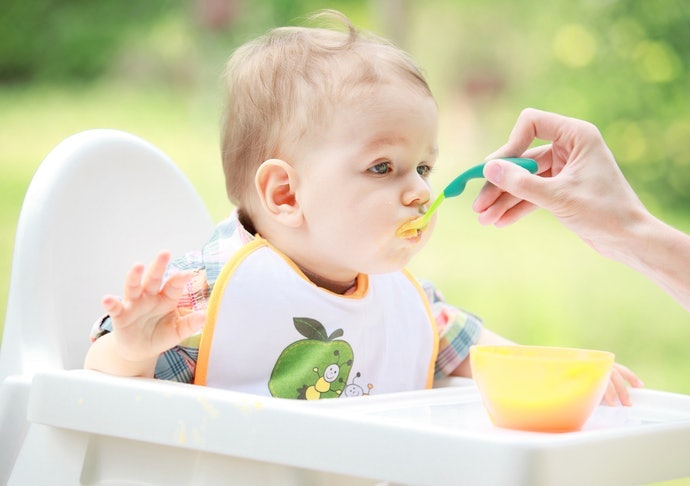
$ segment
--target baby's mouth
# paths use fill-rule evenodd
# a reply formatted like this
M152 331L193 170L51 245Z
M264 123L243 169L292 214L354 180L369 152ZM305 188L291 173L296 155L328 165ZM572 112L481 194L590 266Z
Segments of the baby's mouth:
M404 239L416 238L419 234L421 230L415 229L407 229L409 230L402 231L398 230L396 234L399 238Z
M426 227L428 223L424 221L422 215L420 217L410 220L405 223L398 228L396 232L396 237L403 239L408 239L417 237Z

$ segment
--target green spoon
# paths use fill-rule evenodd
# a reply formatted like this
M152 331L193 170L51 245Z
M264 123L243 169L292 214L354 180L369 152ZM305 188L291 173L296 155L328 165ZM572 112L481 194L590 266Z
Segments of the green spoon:
M466 184L469 180L483 177L483 170L486 163L481 163L463 172L447 185L443 191L438 195L429 208L426 213L419 217L409 221L401 226L396 233L400 238L408 238L416 236L419 229L425 228L428 224L432 215L440 205L447 198L459 196L464 191ZM520 166L532 173L536 173L538 166L535 160L528 158L502 158L502 159Z

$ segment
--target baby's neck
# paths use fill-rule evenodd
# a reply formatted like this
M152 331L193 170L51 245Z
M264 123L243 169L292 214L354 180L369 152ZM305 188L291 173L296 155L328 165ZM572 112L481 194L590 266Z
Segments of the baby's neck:
M245 211L239 209L238 217L244 228L251 234L259 235L268 241L279 251L286 255L302 272L312 283L331 292L342 295L348 295L354 293L357 288L357 276L355 275L352 279L342 280L336 280L330 279L310 270L300 263L291 252L286 251L287 249L270 237L271 233L267 228L257 228L258 224L255 225L254 222Z
M254 223L244 209L239 209L237 215L240 222L244 228L249 234L254 235L258 233L255 227Z
M300 267L305 276L313 283L318 286L336 294L345 295L353 293L356 290L357 278L351 280L346 282L330 280L322 276Z

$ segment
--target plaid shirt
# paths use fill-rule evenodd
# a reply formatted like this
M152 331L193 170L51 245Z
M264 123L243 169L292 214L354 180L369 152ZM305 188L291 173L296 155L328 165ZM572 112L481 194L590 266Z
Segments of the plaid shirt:
M252 235L242 226L235 211L231 216L217 225L209 240L201 250L188 253L170 263L166 272L166 277L176 272L193 270L196 274L187 285L185 292L178 305L178 309L182 313L205 309L212 289L224 265L238 249L253 239ZM435 376L440 377L450 375L469 354L469 349L478 339L481 329L481 320L474 315L447 304L438 290L428 282L420 281L431 306L439 334L439 351L435 367ZM182 382L193 383L200 339L200 332L160 355L155 370L155 378ZM106 316L94 324L91 334L92 341L113 330L110 317Z

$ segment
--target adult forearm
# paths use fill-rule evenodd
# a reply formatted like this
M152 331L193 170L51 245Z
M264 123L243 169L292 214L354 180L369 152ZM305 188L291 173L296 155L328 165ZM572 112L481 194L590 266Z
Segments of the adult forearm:
M619 241L620 249L615 258L645 275L656 283L682 305L686 310L690 311L690 236L674 228L649 214L642 222L635 225L631 232Z

